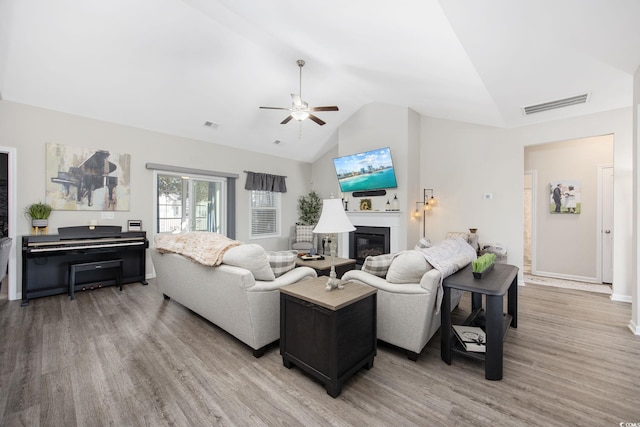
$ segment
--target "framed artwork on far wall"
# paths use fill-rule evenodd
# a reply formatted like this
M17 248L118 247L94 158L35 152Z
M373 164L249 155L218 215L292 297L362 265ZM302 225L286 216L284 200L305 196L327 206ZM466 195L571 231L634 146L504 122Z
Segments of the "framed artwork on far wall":
M130 155L105 150L46 143L46 201L56 210L130 211L130 174L131 162Z
M580 181L574 180L556 180L550 182L550 197L549 201L550 211L551 214L581 214L581 188Z

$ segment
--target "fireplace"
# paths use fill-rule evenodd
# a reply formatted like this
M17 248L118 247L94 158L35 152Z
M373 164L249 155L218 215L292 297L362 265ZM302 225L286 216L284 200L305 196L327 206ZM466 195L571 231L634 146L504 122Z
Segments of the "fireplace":
M349 259L356 259L356 265L361 266L367 256L374 256L387 253L390 253L390 227L356 226L356 230L349 234Z

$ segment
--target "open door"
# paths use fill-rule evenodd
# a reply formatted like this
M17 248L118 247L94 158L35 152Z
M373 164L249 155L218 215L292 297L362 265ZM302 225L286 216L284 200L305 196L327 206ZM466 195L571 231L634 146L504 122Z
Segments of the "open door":
M613 241L614 237L613 220L613 183L614 179L613 170L613 166L604 166L599 169L599 174L601 197L601 230L601 261L602 283L612 284L613 280Z

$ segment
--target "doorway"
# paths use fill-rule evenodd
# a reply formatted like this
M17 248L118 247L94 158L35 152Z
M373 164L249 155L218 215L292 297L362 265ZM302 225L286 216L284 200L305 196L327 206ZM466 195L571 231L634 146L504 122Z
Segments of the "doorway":
M600 242L601 275L600 275L602 283L609 284L613 284L613 243L614 239L613 218L614 205L613 204L614 182L614 174L613 165L602 165L598 167L599 200L598 204L600 213L599 220Z
M611 283L613 279L613 226L613 156L614 138L612 134L529 146L525 147L523 199L523 273L541 278L594 284ZM551 185L557 181L577 182L580 186L580 193L583 210L564 210L560 213L554 210L551 195Z
M17 289L16 248L18 244L16 236L16 196L17 182L15 173L17 165L16 149L12 147L0 147L0 187L5 185L4 190L0 189L0 193L6 191L5 195L0 194L0 226L2 229L2 236L11 238L12 242L10 251L7 276L2 286L2 290L1 294L7 296L9 300L14 300L18 298ZM6 217L3 216L5 211Z

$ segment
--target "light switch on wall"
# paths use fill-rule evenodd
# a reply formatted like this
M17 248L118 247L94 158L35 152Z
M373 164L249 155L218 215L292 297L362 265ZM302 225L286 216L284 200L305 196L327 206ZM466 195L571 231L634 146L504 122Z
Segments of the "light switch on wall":
M486 193L483 195L483 199L488 200L492 199L492 197L493 197L491 193Z

